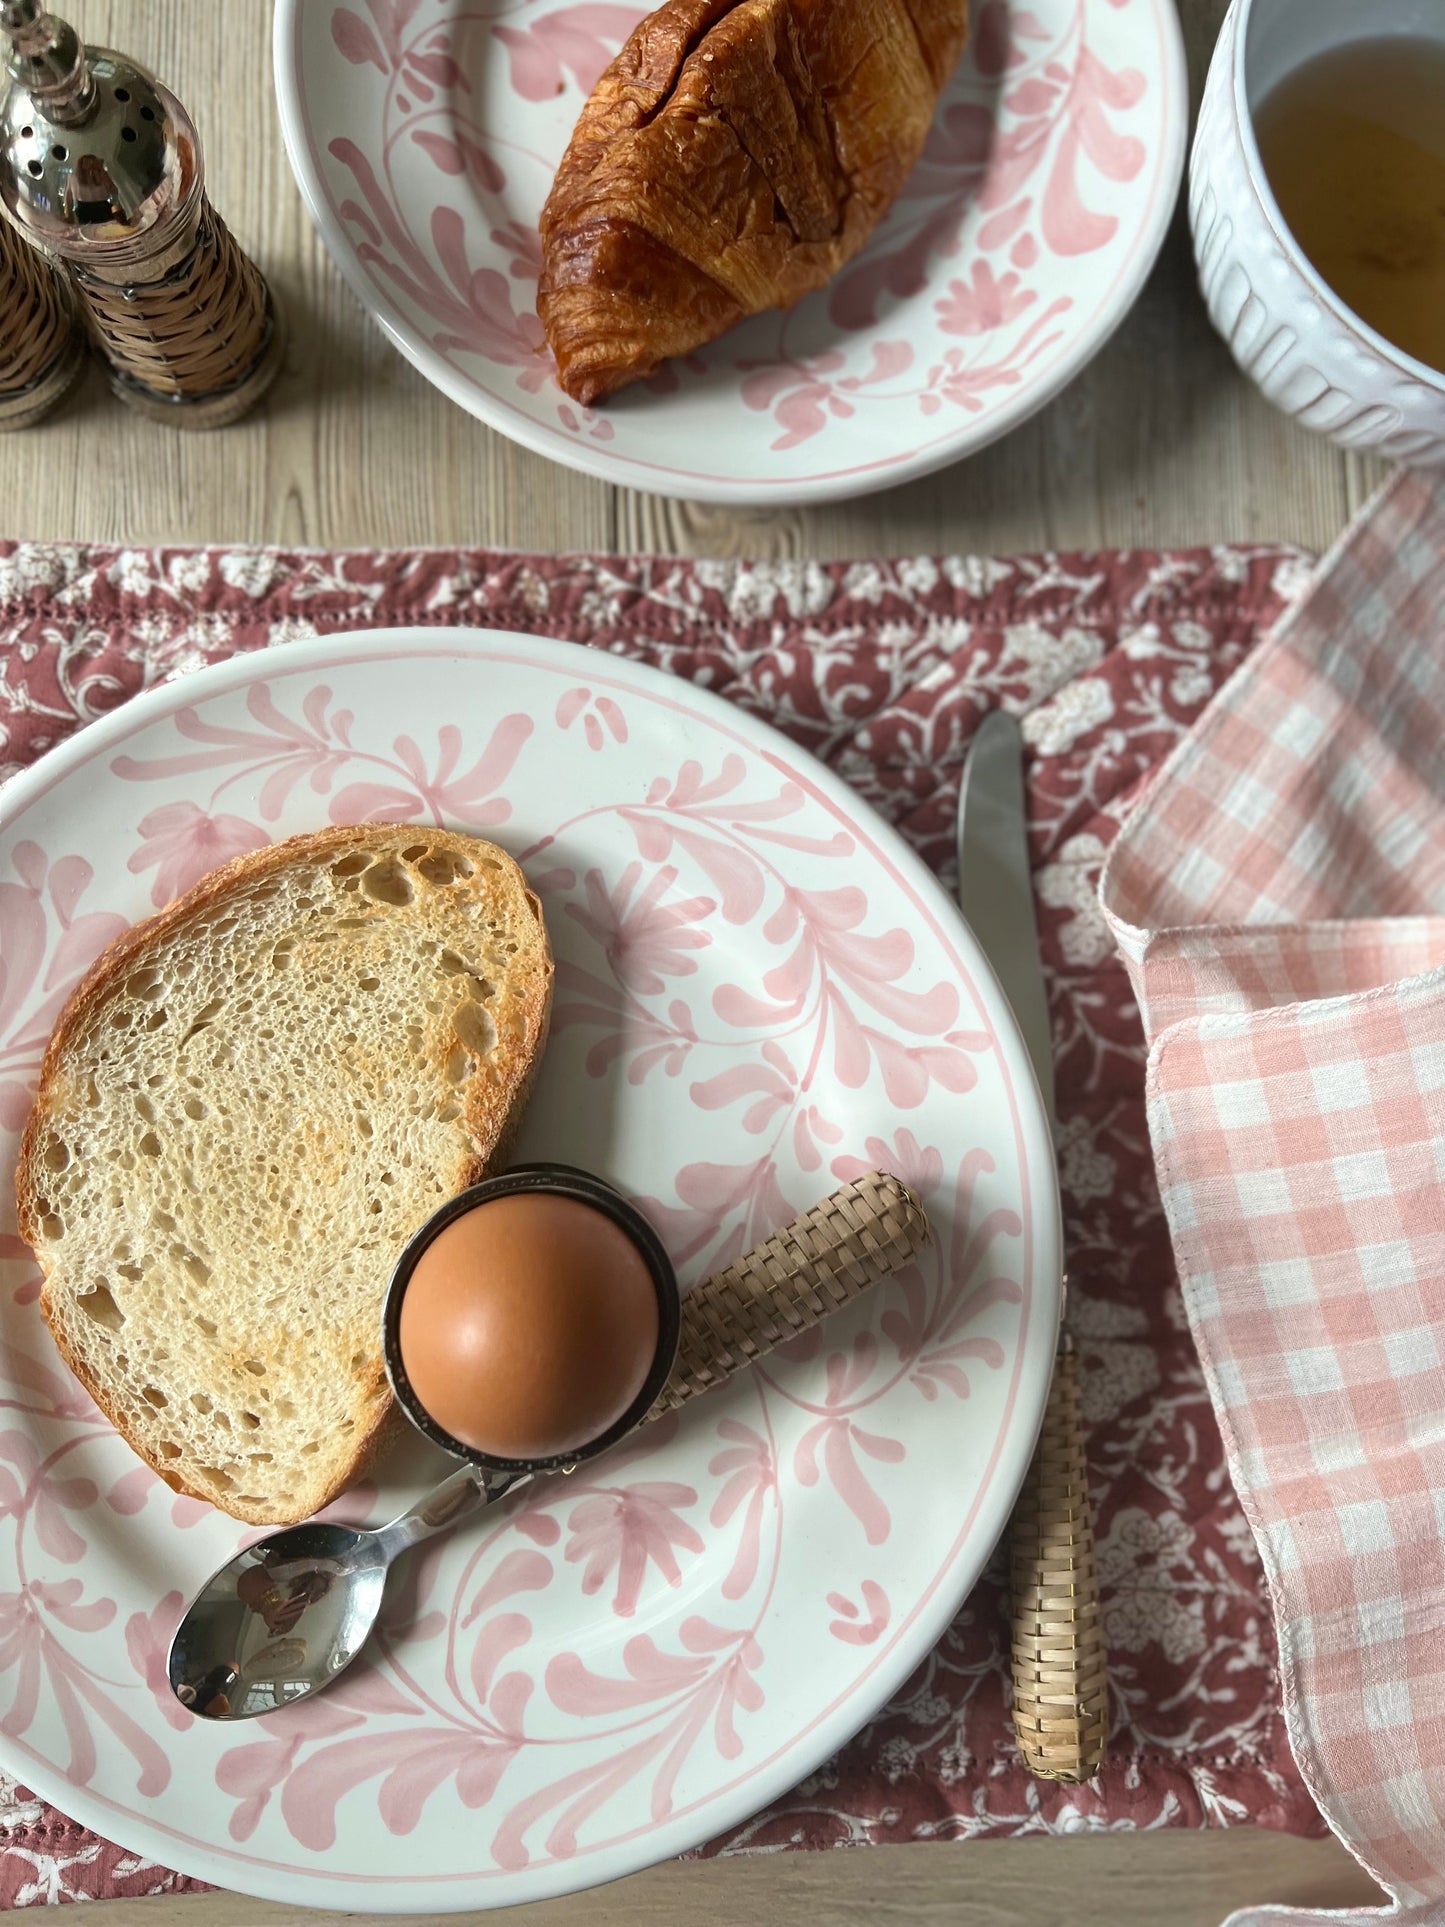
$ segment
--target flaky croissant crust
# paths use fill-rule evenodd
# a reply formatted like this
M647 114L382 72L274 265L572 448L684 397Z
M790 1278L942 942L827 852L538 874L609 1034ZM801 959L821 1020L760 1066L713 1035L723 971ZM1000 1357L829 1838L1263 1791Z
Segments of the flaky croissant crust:
M588 98L540 219L543 259L537 308L566 393L588 405L708 342L747 315L792 304L827 281L858 251L898 193L920 154L939 94L967 40L967 0L669 0L637 28Z

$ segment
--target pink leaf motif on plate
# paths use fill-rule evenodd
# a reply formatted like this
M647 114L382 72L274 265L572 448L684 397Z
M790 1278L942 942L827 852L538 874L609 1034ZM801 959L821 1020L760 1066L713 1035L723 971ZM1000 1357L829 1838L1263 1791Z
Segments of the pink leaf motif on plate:
M59 1476L26 1431L11 1428L0 1433L0 1488L0 1517L27 1521L34 1529L37 1541L48 1555L70 1565L84 1557L86 1543L68 1522L64 1513L85 1510L96 1503L99 1493L93 1482L84 1478L66 1478Z
M874 342L869 370L861 375L840 376L848 358L841 350L827 350L799 361L791 359L772 364L740 363L746 372L741 389L744 405L761 413L771 409L783 434L770 445L774 452L784 452L811 439L825 428L829 419L848 419L855 411L849 395L903 373L912 364L913 348L904 341Z
M557 405L557 416L559 421L569 432L580 435L585 432L594 440L605 442L614 439L616 430L608 418L589 407L581 407L580 416L570 403L564 401Z
M586 905L568 904L565 914L583 929L603 951L619 986L640 995L658 995L667 990L666 979L696 974L695 953L711 944L709 933L699 927L718 909L715 899L699 896L668 902L679 873L669 865L659 869L639 892L643 865L634 861L623 871L614 890L608 891L601 870L592 870L583 878Z
M120 1516L131 1517L143 1510L152 1492L168 1490L161 1479L148 1467L140 1466L122 1475L106 1494L106 1501Z
M876 341L871 344L872 359L869 368L863 375L845 377L839 385L846 391L854 392L886 380L893 379L906 372L912 366L914 350L908 342L900 340Z
M525 1647L532 1637L532 1623L522 1613L506 1613L489 1620L477 1635L469 1664L469 1674L473 1690L479 1703L485 1705L502 1664L513 1652Z
M650 1635L636 1635L628 1640L621 1651L627 1679L606 1678L591 1670L576 1653L564 1653L549 1661L545 1674L545 1691L559 1710L584 1718L607 1717L671 1697L704 1679L709 1670L707 1659L662 1653Z
M811 998L819 998L832 1026L834 1070L846 1088L862 1088L875 1061L891 1102L906 1109L922 1103L932 1080L957 1093L971 1088L978 1077L968 1053L989 1046L987 1037L949 1029L958 1012L957 987L943 980L926 991L913 990L902 983L913 967L916 946L902 928L873 937L860 928L867 915L867 898L860 889L849 887L813 892L785 887L781 901L764 926L764 936L775 946L792 945L785 960L762 975L760 996L738 984L721 985L713 995L714 1010L723 1021L741 1030L797 1022ZM906 1044L857 1016L854 997L911 1036L934 1041Z
M331 18L331 36L339 52L353 65L374 65L382 74L395 73L421 102L431 101L437 89L451 88L470 93L470 82L449 55L449 37L443 32L434 32L428 41L425 33L409 44L405 40L406 30L419 9L421 0L364 0L376 30L349 7L336 7ZM399 98L404 112L408 104Z
M1068 120L1042 200L1042 232L1045 243L1061 256L1075 256L1106 246L1118 230L1117 216L1094 214L1083 205L1075 175L1081 151L1109 181L1124 183L1137 178L1147 155L1142 141L1115 133L1108 114L1135 108L1147 90L1144 76L1136 70L1110 71L1086 48L1080 49Z
M535 283L540 279L542 260L540 235L536 228L514 220L490 231L490 240L509 254L508 271L514 278Z
M107 1626L116 1616L113 1600L84 1601L82 1581L76 1577L56 1584L33 1581L23 1592L0 1595L0 1673L14 1680L9 1707L0 1719L0 1729L17 1738L30 1731L44 1687L52 1710L58 1714L70 1749L65 1776L75 1785L90 1785L97 1763L95 1739L86 1709L110 1731L137 1763L136 1789L144 1798L156 1798L170 1783L170 1765L158 1744L112 1700L103 1686L61 1643L46 1623L48 1617L71 1631L92 1632Z
M122 755L111 761L112 772L123 781L156 781L230 767L237 770L213 793L213 803L230 783L266 772L259 796L259 813L265 822L277 821L297 784L306 779L315 793L328 793L335 776L352 753L349 740L350 714L341 710L328 718L332 691L324 684L315 685L302 701L302 721L293 721L279 709L267 684L257 682L248 691L245 707L258 728L246 729L212 723L192 707L176 711L173 721L178 736L205 746L193 752L143 759Z
M0 1234L0 1264L11 1268L19 1274L10 1285L12 1303L19 1307L38 1301L42 1286L42 1273L31 1249L24 1240L12 1234ZM3 1353L0 1353L0 1367L3 1367Z
M550 99L563 92L569 74L581 91L589 95L640 17L637 8L602 4L578 4L543 14L522 29L497 24L492 31L507 51L512 87L525 101L538 102Z
M620 1617L630 1617L636 1608L649 1565L654 1565L671 1588L682 1584L677 1552L702 1553L702 1537L681 1515L681 1510L696 1504L698 1495L691 1486L660 1480L597 1490L571 1511L567 1523L570 1537L565 1556L568 1562L583 1564L582 1591L588 1595L597 1594L615 1571L618 1580L611 1608Z
M945 298L935 302L940 330L947 334L971 336L992 332L1018 318L1038 298L1034 291L1023 288L1019 275L1011 271L997 278L987 260L976 260L973 265L970 280L954 280L949 284Z
M1019 200L991 217L982 224L978 232L978 246L985 251L1001 248L1020 235L1017 248L1037 258L1037 244L1031 234L1021 234L1033 209L1032 198L1026 195Z
M400 78L416 101L427 104L446 92L470 93L471 84L466 75L446 50L446 36L438 34L428 49L414 43L405 50L402 60ZM403 112L410 111L411 101L398 93L397 103Z
M568 1859L577 1851L577 1835L581 1826L618 1791L635 1778L666 1746L670 1730L665 1728L611 1754L602 1762L589 1764L518 1803L507 1815L492 1841L492 1859L506 1871L519 1871L528 1865L532 1856L526 1844L527 1833L558 1805L564 1809L545 1840L546 1852L559 1859Z
M852 417L853 407L825 378L846 366L846 357L840 350L828 350L804 360L761 365L750 364L740 389L745 406L759 412L772 411L779 427L785 432L769 445L774 452L783 452L800 445L824 430L830 414L839 420Z
M1044 243L1064 257L1097 250L1114 238L1118 222L1083 209L1075 177L1081 151L1111 180L1133 180L1146 158L1141 143L1115 134L1107 115L1136 106L1144 85L1138 74L1111 74L1081 45L1070 68L1055 60L1040 72L1034 44L1055 37L1036 15L989 0L976 21L972 58L980 75L995 81L1034 62L1034 68L1005 91L998 109L974 100L946 102L936 117L921 158L884 233L831 286L828 311L835 325L852 330L876 326L886 297L900 302L921 295L929 284L931 262L959 254L964 221L975 198L984 218L975 241L985 251L1009 245L1032 210L1039 178L1044 180L1040 218ZM1018 381L1016 367L996 364L975 374L970 392L975 398ZM965 298L963 313L1013 308L998 327L1018 318L1024 304L1018 294L1009 302ZM924 413L934 412L940 404L936 395L925 401ZM968 407L956 387L947 399ZM981 333L976 324L951 331ZM946 316L952 303L939 303Z
M1014 1210L999 1206L974 1222L973 1202L980 1176L994 1169L989 1153L977 1148L965 1154L955 1182L954 1227L943 1287L931 1303L920 1261L908 1266L889 1284L890 1299L878 1318L881 1332L894 1346L912 1384L932 1403L945 1390L962 1399L971 1396L970 1364L992 1371L1003 1368L1006 1352L994 1336L969 1329L994 1305L1022 1303L1023 1290L1002 1268L1005 1262L998 1254L998 1240L1020 1237L1023 1223ZM852 1170L850 1160L837 1160L834 1174Z
M333 42L342 56L354 65L373 64L384 75L388 70L388 62L372 30L365 21L347 7L336 7L331 15L331 31Z
M829 1630L833 1637L845 1643L862 1646L874 1643L886 1629L890 1621L891 1611L886 1593L875 1581L865 1579L862 1583L862 1611L869 1616L865 1619L861 1618L859 1606L839 1593L831 1591L826 1598L826 1605L837 1615L830 1624Z
M708 1273L723 1269L746 1250L797 1214L780 1189L776 1164L770 1156L764 1156L752 1162L734 1166L701 1161L682 1167L673 1183L682 1204L680 1208L648 1196L638 1202L658 1232L675 1264L682 1266L708 1252Z
M0 1375L18 1395L14 1405L38 1416L69 1420L94 1421L101 1417L98 1409L78 1381L67 1372L57 1370L12 1343L0 1342Z
M961 348L946 349L942 362L930 369L926 386L918 398L924 414L936 413L946 401L975 414L983 409L985 396L997 387L1017 385L1029 365L1057 343L1062 331L1045 332L1051 324L1072 307L1072 297L1059 297L995 361L970 360Z
M865 1141L863 1157L840 1156L832 1161L831 1170L840 1183L854 1182L876 1170L883 1170L900 1179L925 1201L942 1185L944 1170L942 1154L937 1148L921 1146L911 1130L902 1127L896 1131L891 1145L881 1138L871 1137Z
M35 1077L54 1023L69 994L103 948L126 929L125 919L105 912L78 914L80 902L94 875L90 864L78 856L64 856L51 862L38 845L27 841L16 845L11 858L19 882L0 881L0 1126L19 1132L29 1116ZM38 989L40 1001L22 1018L25 1003Z
M737 1758L742 1748L735 1713L757 1711L764 1701L756 1676L763 1654L753 1634L720 1628L699 1617L689 1617L679 1628L679 1641L688 1653L715 1656L699 1674L679 1656L664 1655L647 1637L629 1642L623 1657L629 1680L610 1680L590 1670L576 1654L561 1656L548 1670L548 1686L573 1706L594 1712L644 1703L670 1691L682 1691L677 1711L660 1728L600 1762L590 1764L525 1799L508 1813L492 1843L495 1862L512 1871L526 1866L531 1858L525 1836L550 1813L562 1809L545 1840L546 1852L561 1860L576 1854L581 1827L617 1792L656 1762L650 1797L651 1817L658 1822L671 1814L676 1777L710 1724L716 1753L726 1761Z
M797 1099L798 1074L776 1040L767 1040L762 1049L763 1062L735 1063L711 1078L694 1084L690 1094L694 1105L705 1111L717 1111L745 1098L752 1099L742 1118L743 1129L756 1136L766 1130L780 1112L790 1109Z
M421 8L422 0L364 0L368 10L395 65L399 65L404 57L406 31Z
M418 745L407 735L394 739L392 763L375 756L366 759L395 771L404 783L365 781L348 785L333 798L328 815L333 823L372 821L399 823L425 817L438 824L457 821L471 828L491 828L507 821L511 815L511 803L493 794L507 779L534 728L529 717L517 713L500 719L480 757L465 772L456 771L463 752L463 736L454 724L439 728L436 767L431 771Z
M824 1472L838 1495L863 1528L869 1545L883 1544L891 1529L890 1512L871 1484L858 1459L859 1453L879 1464L899 1464L906 1455L902 1442L860 1427L847 1412L843 1408L870 1376L877 1361L877 1345L871 1333L863 1332L856 1337L850 1353L834 1352L827 1361L825 1414L799 1438L794 1454L794 1472L803 1486L815 1486Z
M281 1792L281 1812L289 1831L301 1845L320 1853L336 1844L336 1808L345 1795L370 1780L381 1777L376 1799L380 1820L390 1833L401 1836L414 1831L432 1794L451 1781L463 1805L473 1809L487 1804L518 1748L515 1741L492 1740L472 1730L430 1728L406 1733L363 1732L323 1747L287 1772Z
M676 849L694 860L719 892L723 920L736 926L750 922L762 905L766 891L766 872L753 845L768 844L818 856L847 857L855 847L851 835L841 830L828 839L802 835L780 826L805 805L806 797L798 784L786 781L773 797L745 800L735 795L747 776L743 758L729 754L715 777L706 778L701 764L689 759L674 782L659 777L649 788L644 809L623 809L619 814L632 831L640 854L646 862L667 862Z
M437 336L438 348L454 348L527 369L536 375L539 387L547 369L536 360L545 344L540 320L528 309L519 314L513 308L507 278L491 268L472 269L467 256L465 226L462 216L449 208L438 208L432 216L432 237L439 259L454 289L465 303L465 319L457 333Z
M522 389L535 393L547 380L551 369L540 322L532 311L515 312L506 278L493 269L472 269L467 258L464 221L455 211L439 207L432 215L432 240L443 271L440 275L410 236L360 147L348 138L336 138L327 151L354 176L365 205L347 199L340 207L341 218L360 232L356 253L374 280L391 285L429 317L436 329L432 342L440 351L459 350L517 370Z
M798 1108L793 1121L793 1146L800 1168L809 1172L818 1170L823 1162L823 1145L834 1145L841 1141L844 1134L842 1127L823 1116L816 1105Z
M605 747L604 733L621 746L628 742L628 727L622 710L612 698L604 695L597 696L588 688L579 688L567 692L559 701L555 714L557 726L566 732L580 715L583 720L584 736L590 750L599 751Z
M503 1557L478 1590L460 1623L462 1629L468 1628L495 1605L520 1593L542 1590L550 1584L553 1574L552 1562L539 1553L520 1548Z
M271 1713L266 1721L269 1738L255 1743L236 1745L222 1755L214 1771L217 1788L237 1801L228 1828L232 1838L241 1842L251 1837L277 1789L283 1789L305 1746L313 1741L334 1739L339 1734L354 1733L363 1725L363 1716L347 1707L340 1696L350 1682L338 1682L322 1702L311 1698Z
M411 134L412 142L432 159L444 174L454 177L465 176L481 193L499 195L506 186L506 177L501 167L483 147L459 129L450 137L416 127Z
M515 1611L492 1615L494 1607L523 1593L542 1591L553 1581L553 1562L543 1554L525 1547L507 1553L486 1577L458 1625L459 1632L469 1630L479 1619L483 1622L473 1642L468 1668L472 1688L479 1705L486 1705L502 1665L513 1652L525 1647L532 1636L532 1624L523 1613ZM520 1733L520 1719L525 1699L515 1705L515 1730ZM530 1693L530 1681L525 1682L526 1693Z
M752 1585L759 1565L762 1520L766 1506L777 1501L777 1470L771 1446L758 1432L729 1417L719 1421L718 1434L728 1444L711 1459L709 1472L725 1480L710 1511L710 1524L719 1529L727 1526L738 1513L742 1513L741 1533L732 1564L721 1586L722 1597L732 1600L742 1598Z
M694 861L719 893L719 907L724 921L738 926L751 920L762 903L766 888L765 873L751 852L703 834L683 823L659 816L626 810L620 813L634 833L640 854L649 862L666 862L676 848Z
M151 1613L137 1612L125 1623L126 1650L133 1666L146 1684L165 1722L178 1731L185 1731L195 1723L195 1716L179 1703L170 1685L167 1663L170 1644L186 1602L180 1591L171 1591L165 1595Z
M551 1026L555 1035L574 1027L599 1027L604 1034L588 1051L584 1065L590 1078L604 1078L618 1058L629 1057L628 1083L638 1087L656 1067L673 1077L678 1076L698 1039L688 1007L680 998L670 1001L665 1017L657 1014L613 981L607 981L564 960L556 965L556 989Z
M127 868L135 875L155 869L150 899L159 908L175 900L212 870L238 856L267 845L271 839L265 831L232 814L210 815L190 801L168 804L142 818L137 828L144 844L128 860Z

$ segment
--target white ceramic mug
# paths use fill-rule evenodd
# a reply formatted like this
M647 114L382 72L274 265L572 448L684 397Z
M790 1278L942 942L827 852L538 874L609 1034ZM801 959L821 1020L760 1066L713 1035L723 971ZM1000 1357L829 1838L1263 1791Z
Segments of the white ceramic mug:
M1200 281L1212 320L1244 370L1283 411L1344 445L1420 465L1445 463L1445 376L1396 347L1354 314L1311 266L1286 226L1264 173L1253 126L1254 113L1280 80L1311 57L1354 41L1397 34L1445 42L1445 6L1435 0L1233 0L1213 56L1191 158L1190 217Z

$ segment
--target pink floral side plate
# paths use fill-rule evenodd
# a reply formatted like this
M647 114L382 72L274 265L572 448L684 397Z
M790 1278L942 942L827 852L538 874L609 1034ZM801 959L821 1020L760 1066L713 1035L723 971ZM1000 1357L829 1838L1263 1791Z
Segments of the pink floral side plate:
M592 411L561 394L535 312L539 212L583 101L644 10L628 0L276 0L274 56L283 129L295 175L326 244L359 298L403 354L458 404L527 447L610 482L708 502L799 503L856 495L935 470L992 441L1049 401L1100 348L1134 301L1162 243L1182 176L1187 112L1184 60L1174 0L982 0L970 50L940 103L924 157L868 248L831 283L787 314L765 314Z
M707 1840L810 1773L899 1687L947 1626L1003 1529L1031 1450L1048 1382L1059 1309L1060 1252L1052 1146L1027 1061L1000 993L966 928L904 843L836 779L758 721L659 672L570 645L500 632L374 631L257 652L157 687L82 731L0 793L0 1762L56 1805L127 1848L225 1887L343 1910L436 1911L520 1902L605 1880ZM751 1372L571 1477L538 1483L413 1560L390 1598L374 1654L319 1699L236 1728L197 1723L169 1695L162 1660L184 1598L244 1536L233 1520L169 1491L110 1430L55 1355L37 1308L37 1267L14 1231L13 1165L44 1043L63 1000L101 946L230 856L304 829L357 820L451 824L504 842L542 896L558 960L553 1033L519 1152L597 1169L644 1204L689 1285L851 1176L881 1163L918 1187L936 1234L926 1258ZM342 1516L379 1518L409 1502L449 1463L417 1441L339 1505Z

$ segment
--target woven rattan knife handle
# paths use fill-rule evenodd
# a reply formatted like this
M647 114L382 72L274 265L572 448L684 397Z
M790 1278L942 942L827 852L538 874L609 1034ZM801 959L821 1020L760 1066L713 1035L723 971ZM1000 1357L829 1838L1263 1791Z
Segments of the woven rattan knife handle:
M864 1289L897 1271L930 1242L930 1230L920 1202L898 1178L876 1171L845 1186L688 1294L683 1302L679 1348L673 1371L653 1410L660 1414L707 1390L855 1298Z
M1037 1778L1073 1783L1091 1780L1104 1760L1108 1725L1107 1678L1076 1354L1067 1350L1058 1356L1040 1439L1014 1514L1011 1551L1012 1649L1015 1730L1026 1765Z

